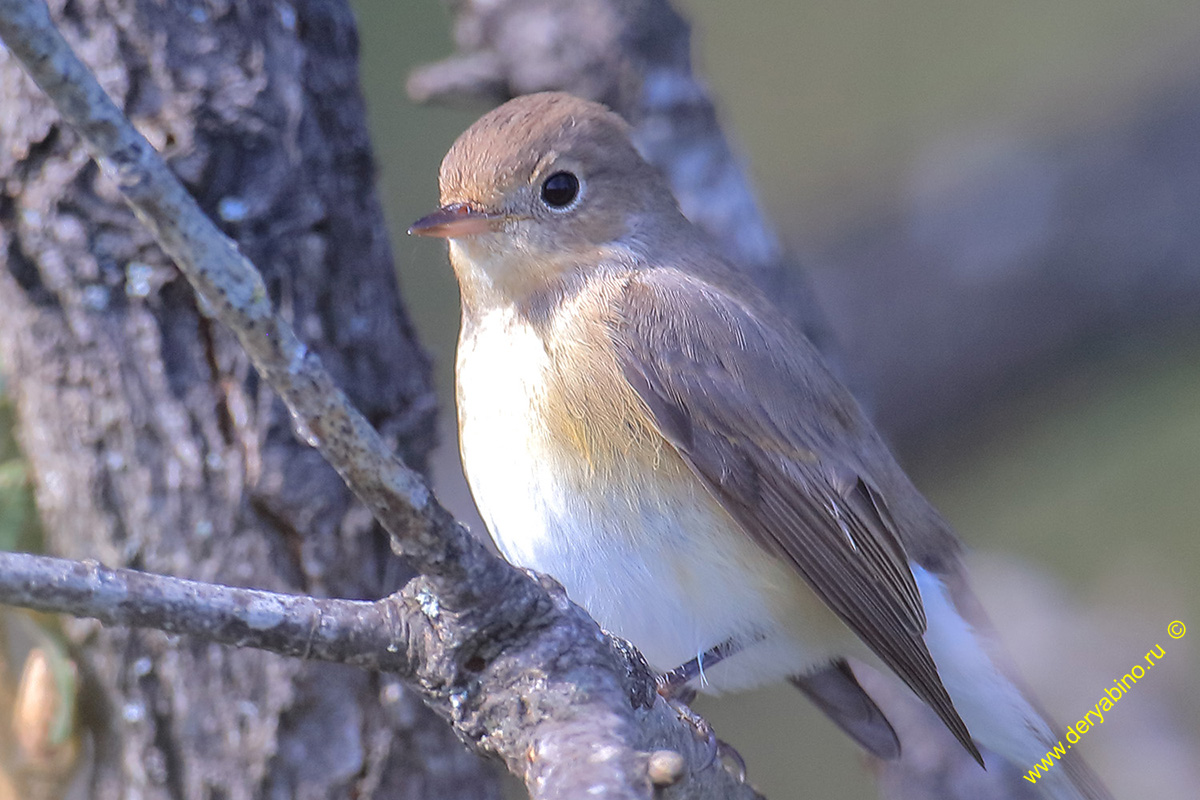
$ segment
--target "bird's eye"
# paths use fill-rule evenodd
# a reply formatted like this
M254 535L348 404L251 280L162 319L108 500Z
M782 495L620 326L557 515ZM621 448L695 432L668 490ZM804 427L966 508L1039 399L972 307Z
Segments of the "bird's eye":
M552 174L543 182L541 190L541 199L551 208L562 209L571 205L578 196L580 185L579 179L574 174L563 171Z

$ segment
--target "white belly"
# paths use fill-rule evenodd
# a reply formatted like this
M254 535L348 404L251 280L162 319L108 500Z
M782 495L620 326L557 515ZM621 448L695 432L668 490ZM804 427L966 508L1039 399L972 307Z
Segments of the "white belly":
M500 550L512 563L552 575L605 629L633 642L656 670L670 670L734 636L755 640L746 650L705 674L710 689L741 688L778 680L823 660L827 654L802 646L795 633L797 616L805 610L792 601L800 579L730 527L730 518L713 512L713 501L699 482L666 470L647 477L645 462L629 461L601 471L551 445L543 427L535 423L547 388L543 377L552 362L541 341L526 324L500 312L492 312L460 346L458 369L461 447L465 473L482 516Z

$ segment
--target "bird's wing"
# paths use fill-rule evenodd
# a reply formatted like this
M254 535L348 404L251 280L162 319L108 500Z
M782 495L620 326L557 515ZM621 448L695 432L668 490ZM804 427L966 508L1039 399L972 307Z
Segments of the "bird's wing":
M855 443L874 434L851 398L827 372L806 340L760 321L760 316L746 302L694 276L667 268L635 273L626 281L607 324L625 378L647 406L658 428L754 541L795 568L837 615L942 718L946 725L978 760L979 754L942 683L923 639L926 623L920 596L887 503L856 464Z

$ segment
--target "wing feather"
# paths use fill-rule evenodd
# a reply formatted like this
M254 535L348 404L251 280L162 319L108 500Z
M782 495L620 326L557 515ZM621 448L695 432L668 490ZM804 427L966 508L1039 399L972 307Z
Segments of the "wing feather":
M855 443L874 433L844 389L828 374L806 340L760 321L760 310L698 278L678 270L654 269L628 277L609 325L624 377L646 405L660 431L755 542L794 567L832 610L941 717L950 730L981 763L980 756L942 683L922 636L927 622L906 552L886 502L858 462Z

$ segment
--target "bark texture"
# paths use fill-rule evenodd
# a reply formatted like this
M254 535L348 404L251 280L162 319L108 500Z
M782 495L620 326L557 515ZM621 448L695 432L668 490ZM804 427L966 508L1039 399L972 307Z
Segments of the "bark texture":
M326 596L373 598L397 587L399 569L384 536L317 452L297 440L283 406L257 377L234 339L211 321L188 286L6 50L0 52L0 307L0 356L19 415L19 437L30 463L50 549L59 554L192 578ZM400 308L378 201L357 79L356 33L347 8L331 0L281 4L80 0L52 5L57 23L125 111L167 158L201 204L260 266L275 301L362 411L413 465L421 466L432 444L434 402L425 359ZM84 720L92 736L93 764L85 781L87 797L494 797L491 772L459 746L445 725L393 680L339 665L308 663L145 631L103 629L91 621L74 621L68 629L85 667Z
M468 742L501 758L539 800L580 797L649 798L660 786L671 797L751 797L752 790L713 760L703 741L653 690L653 679L641 658L607 636L550 579L540 581L498 559L441 508L422 481L354 407L315 354L276 311L260 273L213 224L145 138L135 131L55 28L41 0L0 0L0 35L86 144L102 171L178 265L209 314L233 331L263 381L283 398L305 440L326 458L391 535L391 543L421 576L379 602L364 616L361 604L250 591L53 558L5 555L0 573L5 600L40 608L94 616L110 623L151 625L237 644L394 670ZM364 638L387 643L379 657L352 652ZM300 796L319 793L315 789L268 786L265 793ZM491 788L459 770L453 774L475 790ZM329 649L328 633L352 647ZM445 793L436 784L419 788L438 797ZM423 774L444 773L445 758ZM366 794L389 789L386 785L361 787ZM337 711L345 709L345 698L332 698ZM417 754L425 761L438 760L436 752Z
M216 327L45 103L0 50L0 147L1 349L22 418L22 436L38 481L39 500L56 552L172 574L321 595L374 597L398 585L384 539L315 452L296 443L285 415L229 336ZM354 33L345 9L331 3L169 5L123 0L81 0L56 9L65 31L202 202L264 270L273 297L363 411L416 466L428 451L432 406L423 358L402 322L374 198L354 72ZM88 661L97 758L88 797L493 797L494 784L397 684L344 667L288 662L152 633L109 631L79 621L72 630ZM820 339L803 285L786 283L783 256L717 126L711 100L690 71L686 25L664 2L512 2L458 4L459 56L414 76L413 87L431 97L562 88L607 101L635 122L641 146L667 171L685 208L787 306L789 296L803 298L798 315ZM625 738L634 713L604 715L596 698L628 690L612 673L611 654L579 645L596 632L549 586L556 609L535 609L549 635L525 640L496 627L494 609L433 607L415 679L429 697L446 702L461 736L504 756L534 786L553 784L571 798L594 786L582 778L619 782L610 766L587 756L598 727ZM557 731L526 751L524 721L557 716ZM442 586L422 580L409 583L402 600L425 608ZM914 787L933 786L954 767L947 763Z

